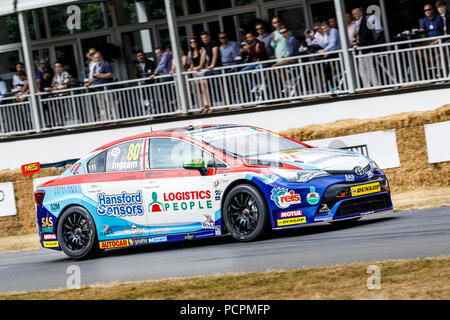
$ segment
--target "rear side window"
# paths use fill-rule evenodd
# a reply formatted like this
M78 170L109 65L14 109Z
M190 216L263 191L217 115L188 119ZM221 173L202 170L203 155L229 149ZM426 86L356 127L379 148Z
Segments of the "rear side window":
M143 169L142 166L143 140L136 140L120 144L110 148L106 152L106 172L117 172L138 171Z
M106 152L102 152L89 161L87 165L88 173L101 173L105 172L105 168Z

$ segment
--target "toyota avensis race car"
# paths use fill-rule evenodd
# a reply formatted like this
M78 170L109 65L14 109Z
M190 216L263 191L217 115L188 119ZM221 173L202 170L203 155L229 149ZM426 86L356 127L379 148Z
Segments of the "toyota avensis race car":
M356 152L311 147L303 143L260 128L237 125L219 125L213 126L189 127L148 133L120 140L101 147L75 163L55 180L40 185L35 192L39 236L43 247L63 251L73 259L85 259L105 249L129 247L159 243L212 237L229 234L237 240L246 242L260 238L269 229L281 229L325 222L335 222L345 219L358 219L366 215L392 210L392 205L387 177L372 160Z

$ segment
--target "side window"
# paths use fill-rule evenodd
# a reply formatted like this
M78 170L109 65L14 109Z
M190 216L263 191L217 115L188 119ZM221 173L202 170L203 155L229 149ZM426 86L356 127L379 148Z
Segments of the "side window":
M210 154L199 148L187 142L181 140L168 138L151 138L149 147L150 169L183 169L183 166L186 162L196 158L203 158L207 167L215 167L215 163L213 158Z
M143 151L143 140L135 140L129 142L123 143L112 147L106 151L106 172L116 172L137 171L142 170L141 155Z
M105 166L106 152L102 152L90 160L87 165L88 173L101 173L105 172Z

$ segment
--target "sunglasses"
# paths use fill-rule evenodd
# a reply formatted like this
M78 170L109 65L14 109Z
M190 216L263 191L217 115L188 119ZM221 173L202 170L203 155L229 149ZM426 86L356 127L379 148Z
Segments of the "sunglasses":
M264 30L264 28L260 27L262 28L256 28L257 31L262 30Z
M280 21L274 21L271 23L276 24L280 23Z
M434 10L430 8L428 9L424 9L424 12L427 12L432 11Z
M227 39L227 37L225 36L221 36L223 37L219 37L219 39Z
M288 31L287 31L283 31L279 33L284 34L288 33Z

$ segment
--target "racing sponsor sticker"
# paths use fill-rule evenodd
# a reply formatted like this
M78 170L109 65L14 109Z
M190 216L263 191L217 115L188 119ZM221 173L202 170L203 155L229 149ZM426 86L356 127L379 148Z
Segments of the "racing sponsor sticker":
M214 229L215 227L215 222L210 215L204 215L206 220L202 222L202 228L205 229Z
M43 217L41 220L41 229L42 233L53 233L53 217Z
M150 213L160 213L170 211L185 211L213 209L212 200L212 195L210 190L201 190L199 191L193 191L175 192L163 193L161 198L156 191L152 193L152 201L147 208Z
M277 223L278 227L286 226L291 225L302 224L306 223L306 217L302 216L303 217L298 217L294 218L277 220Z
M59 247L59 245L58 241L43 241L43 246L46 248L54 248Z
M160 237L154 237L148 238L148 242L151 243L158 243L167 242L168 240L167 236L162 236Z
M302 216L302 210L297 210L293 211L285 211L280 213L280 218L287 218L298 217Z
M55 240L57 239L56 234L44 234L43 237L44 240Z
M310 187L310 193L308 193L306 199L308 203L308 204L312 205L316 205L320 200L320 196L319 194L315 192L315 187L311 186L313 187Z
M129 216L140 216L144 214L144 211L142 203L142 193L143 192L139 191L134 194L130 194L126 192L116 195L109 195L102 193L97 195L98 203L97 214L101 216L114 216L118 217Z
M319 210L319 214L326 214L330 212L331 211L329 207L326 203L322 203L321 206L321 208Z
M283 209L287 208L292 205L301 203L301 196L294 191L279 187L277 188L272 189L271 194L271 200L273 200L278 207Z
M147 229L145 228L140 228L135 225L132 225L130 229L126 229L122 231L126 234L130 234L138 236L143 234L147 232Z
M119 248L124 247L128 247L129 245L129 241L128 239L124 239L122 240L108 241L100 242L100 248L103 249Z
M134 246L147 245L148 243L148 239L146 238L136 238L134 239L129 239L129 242L130 246Z
M377 193L381 191L381 186L379 182L375 182L377 183L373 183L359 186L351 187L351 193L352 197L353 197L370 194Z

